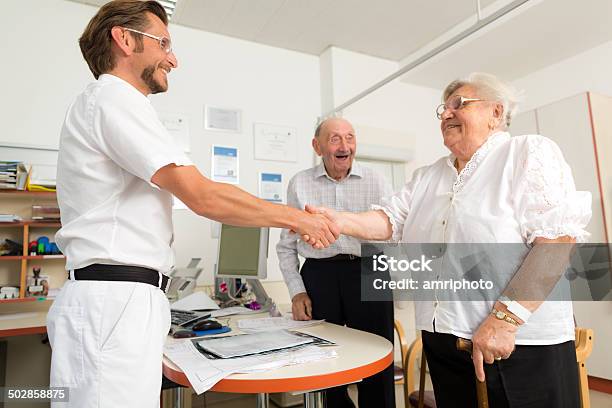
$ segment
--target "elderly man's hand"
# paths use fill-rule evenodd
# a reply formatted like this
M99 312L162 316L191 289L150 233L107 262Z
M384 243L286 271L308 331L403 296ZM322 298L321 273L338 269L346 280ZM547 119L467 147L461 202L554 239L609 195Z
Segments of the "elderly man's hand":
M294 320L312 320L312 305L311 300L308 295L304 292L295 295L292 299L292 314Z
M474 334L472 340L473 347L472 356L476 374L479 381L485 381L485 375L483 363L493 364L496 358L506 359L509 358L515 347L515 334L517 330L516 326L508 322L496 318L490 314L481 324Z
M334 210L324 207L318 207L310 205L306 205L305 208L306 211L312 214L318 214L323 215L330 221L335 225L338 236L342 233L342 224L343 220L340 213ZM310 237L307 235L302 235L302 241L309 242ZM320 249L321 247L313 245L314 248Z
M303 241L311 245L317 249L327 248L340 236L340 230L336 224L328 217L320 213L303 213L305 214L295 232L299 233L301 236Z

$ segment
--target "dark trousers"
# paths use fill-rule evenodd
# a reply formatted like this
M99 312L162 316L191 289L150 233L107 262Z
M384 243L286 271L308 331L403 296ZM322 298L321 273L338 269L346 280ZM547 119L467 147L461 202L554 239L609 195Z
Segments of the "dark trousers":
M353 260L336 260L330 259L307 259L302 268L301 273L308 295L312 302L312 313L314 319L324 319L328 322L349 327L382 336L393 343L394 318L393 305L392 301L376 302L361 302L361 286L360 282L361 262L360 257ZM395 407L395 395L393 365L380 372L357 383L358 393L358 403L360 408L387 408ZM341 386L326 390L326 406L330 408L355 407L347 394L347 386Z
M574 341L569 341L560 344L537 346L526 346L518 345L509 359L497 361L492 364L484 364L489 404L491 408L580 408L579 396L578 375ZM456 336L448 334L422 331L423 343L434 389L437 408L466 408L477 407L474 367L469 353L456 350Z

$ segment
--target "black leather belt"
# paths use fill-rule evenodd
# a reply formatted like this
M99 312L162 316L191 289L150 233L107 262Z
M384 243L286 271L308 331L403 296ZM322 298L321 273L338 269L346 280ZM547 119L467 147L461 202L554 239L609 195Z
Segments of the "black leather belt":
M316 259L312 258L310 259L321 261L360 261L361 259L360 257L355 255L349 254L339 254L332 257Z
M83 268L76 269L69 274L69 279L78 280L103 281L116 281L137 282L149 284L158 288L165 292L167 291L170 281L169 277L155 270L148 268L135 266L123 265L93 264Z

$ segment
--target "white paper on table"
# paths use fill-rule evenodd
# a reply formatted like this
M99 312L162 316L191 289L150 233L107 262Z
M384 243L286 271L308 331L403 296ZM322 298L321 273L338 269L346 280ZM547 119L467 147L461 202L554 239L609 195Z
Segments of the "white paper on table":
M264 317L266 318L248 319L243 319L238 321L238 328L245 333L253 333L280 330L293 330L300 329L320 324L325 321L322 320L297 321L287 317Z
M258 310L254 310L241 306L235 306L233 307L223 308L211 312L211 317L215 318L233 315L246 315L251 314L262 313Z
M308 337L304 337L284 331L278 332L268 332L238 335L216 338L203 339L198 341L199 346L208 352L223 358L234 358L254 354L282 350L311 343L315 340Z
M200 394L208 390L225 377L235 373L247 373L267 370L295 364L299 364L337 357L336 351L329 348L325 349L314 346L305 346L297 350L281 351L274 353L229 359L209 359L199 352L191 340L184 340L166 344L164 348L164 354L184 372L195 392Z
M216 310L220 307L207 295L203 292L195 292L171 304L171 309L192 311L197 310Z

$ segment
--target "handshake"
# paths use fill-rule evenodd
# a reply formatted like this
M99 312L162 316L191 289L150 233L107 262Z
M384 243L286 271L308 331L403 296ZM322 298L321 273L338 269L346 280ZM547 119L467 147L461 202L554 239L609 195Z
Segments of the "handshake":
M333 210L323 207L318 207L306 205L304 214L298 221L297 227L293 232L300 234L302 241L309 244L316 249L328 248L336 240L337 240L342 232L341 218L339 213Z

